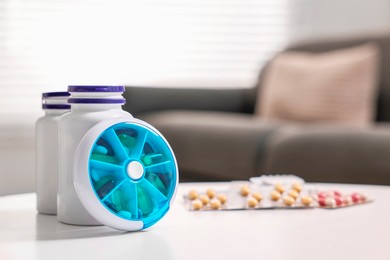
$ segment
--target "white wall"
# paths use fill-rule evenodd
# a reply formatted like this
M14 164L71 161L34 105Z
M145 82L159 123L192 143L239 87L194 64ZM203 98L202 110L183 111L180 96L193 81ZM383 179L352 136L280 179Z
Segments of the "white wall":
M126 75L136 78L138 83L154 83L147 77L143 79L138 77L142 74L159 76L161 85L171 85L175 83L175 75L181 71L182 75L176 85L184 83L192 85L194 75L199 75L198 82L202 85L219 86L240 84L249 86L256 77L261 65L271 52L264 49L264 41L274 47L274 51L282 47L288 41L292 42L307 39L353 35L376 31L390 30L390 0L378 0L263 0L261 3L269 4L268 9L262 7L259 1L229 1L225 8L217 8L216 4L223 4L224 1L200 1L205 7L205 11L195 8L197 1L179 1L174 13L183 10L189 14L199 12L203 22L207 19L216 23L212 28L204 28L194 20L185 15L180 16L183 22L177 29L183 33L185 23L190 25L190 33L181 35L175 34L177 47L172 47L162 35L156 38L152 33L154 24L146 24L146 31L137 31L139 19L133 17L129 20L134 23L131 31L122 33L138 33L139 37L145 36L148 41L145 47L152 48L152 40L161 44L149 54L146 50L133 50L127 54L126 59L137 58L149 61L139 66L134 62L127 71L125 67L109 76L114 78ZM16 42L6 42L13 51L11 59L21 59L12 66L31 64L31 68L36 69L32 60L37 53L32 53L33 49L44 52L49 48L45 63L53 74L47 76L47 70L42 74L32 75L35 70L23 70L20 75L8 70L1 71L0 84L11 90L8 96L0 96L0 105L9 103L9 107L19 111L14 115L9 113L10 109L1 109L0 116L7 115L7 120L0 118L0 122L30 122L26 125L8 125L0 124L0 195L13 192L32 191L34 187L34 164L33 119L24 116L25 111L34 111L33 116L39 116L39 93L44 90L43 85L58 88L66 88L67 74L73 70L66 71L67 67L49 66L59 57L63 57L70 64L73 56L67 57L66 44L60 46L62 30L50 29L47 35L41 26L49 26L46 20L31 21L31 17L40 17L37 12L44 9L42 5L34 7L31 0L30 4L12 15L16 17L27 15L26 20L17 22L15 29L9 30ZM28 34L26 39L42 36L52 45L33 45L25 49L23 32ZM91 22L84 25L84 29L78 32L82 37L82 33L91 33L96 41L99 37L99 29L107 32L108 28L95 28L89 31L95 25ZM109 51L99 55L99 49L95 46L85 54L85 58L92 58L111 60ZM152 13L148 14L147 3L141 9L137 17L146 21L159 13L155 4ZM76 83L84 82L78 77L83 75L82 67L86 64L80 63L72 69L79 72L68 79ZM111 39L120 42L120 46L130 46L143 47L142 41L130 44L114 37L104 39L104 44L109 44ZM69 17L62 13L63 17L53 16L61 29L65 30ZM28 85L31 80L35 82L27 92L11 85L22 82ZM159 19L170 18L170 11L165 7L164 12L158 15ZM24 1L8 1L5 12L15 5L19 5ZM158 66L148 71L148 67L158 57ZM160 24L162 30L173 21L169 19ZM178 50L180 54L170 61L166 54L172 55ZM203 29L206 33L200 41L195 40ZM190 56L184 56L185 50L194 50ZM127 20L125 16L117 19L118 24ZM290 6L288 11L278 10L282 6ZM0 51L4 68L4 58L10 58ZM100 77L109 66L100 71L96 62ZM70 11L73 7L67 2L63 2ZM275 19L265 19L268 14L273 14ZM166 73L157 69L159 65L166 69ZM87 48L92 41L81 43ZM257 49L265 55L253 54ZM71 43L74 48L79 44L75 41ZM184 7L185 3L191 3L192 7ZM76 17L84 17L82 13L76 13ZM23 29L23 21L30 27ZM27 58L16 56L25 53ZM30 78L20 78L27 73ZM251 16L244 16L249 9ZM174 32L175 28L170 28L167 32ZM242 9L236 6L243 2ZM219 50L223 50L216 55L211 55ZM222 57L222 60L215 60L215 57ZM105 22L100 22L98 26L103 26ZM256 26L264 26L259 31ZM229 45L228 39L235 43ZM163 50L167 44L168 52ZM222 20L227 14L229 19ZM222 30L223 34L218 34L218 30ZM89 74L93 76L93 71L88 71ZM12 96L18 98L11 101ZM228 56L230 50L232 59ZM273 30L270 26L276 26ZM95 18L100 16L96 13ZM254 15L258 11L258 16Z
M289 39L293 42L309 39L332 37L347 37L361 34L390 31L390 0L298 0L294 0L291 7L297 10L291 14L297 14L291 20L289 32Z
M0 195L26 192L34 190L35 169L34 156L34 132L22 132L17 135L10 133L11 129L4 129L3 127L0 137Z

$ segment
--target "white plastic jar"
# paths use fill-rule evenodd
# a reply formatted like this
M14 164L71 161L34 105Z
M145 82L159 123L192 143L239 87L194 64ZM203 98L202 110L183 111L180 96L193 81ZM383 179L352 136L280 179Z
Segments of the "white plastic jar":
M37 202L36 207L39 213L48 214L57 214L58 167L58 124L60 116L69 111L71 106L66 102L70 94L67 92L49 92L42 94L42 107L45 113L45 115L37 120L36 125L36 188Z
M70 86L68 90L71 94L71 98L67 101L71 104L71 112L61 117L59 129L59 173L58 218L61 222L78 225L97 225L102 224L118 230L133 231L147 228L155 224L169 211L177 190L178 180L178 169L176 160L172 150L167 141L158 130L145 122L132 117L129 113L122 111L121 106L125 101L122 96L125 87L117 86Z
M85 209L78 197L75 190L73 177L74 157L77 146L85 134L95 125L101 121L118 117L122 117L133 118L130 114L122 110L121 106L125 103L125 99L121 96L124 91L124 86L69 86L68 91L71 95L68 101L71 106L71 112L62 117L59 124L59 178L58 201L58 220L64 223L79 225L102 225L92 217Z

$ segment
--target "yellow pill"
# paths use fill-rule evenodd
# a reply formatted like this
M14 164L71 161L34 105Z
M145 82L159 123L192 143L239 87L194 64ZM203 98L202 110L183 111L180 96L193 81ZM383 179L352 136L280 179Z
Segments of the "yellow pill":
M202 205L207 205L209 202L209 197L206 195L200 195L199 197L200 201L204 204Z
M215 210L220 209L221 205L221 204L220 200L216 199L212 199L210 202L210 204L211 208Z
M290 206L291 206L295 203L295 199L293 197L289 196L285 196L283 200L285 205Z
M195 190L190 190L188 194L188 198L191 200L193 200L197 199L199 195L197 191Z
M258 202L254 197L250 197L247 199L247 203L248 207L249 207L253 208L257 206Z
M202 201L198 200L200 199L196 199L192 201L192 208L195 210L199 210L201 209L203 205Z
M280 191L279 193L277 190L275 190L271 192L271 200L276 201L278 201L281 197Z
M283 194L285 190L284 186L280 184L276 184L274 188L275 188L275 190L282 194Z
M240 194L243 196L248 196L250 193L250 189L248 185L244 185L242 186L241 186L240 190Z
M252 195L253 199L254 197L259 203L261 201L263 197L261 193L259 192L254 192Z
M294 198L295 201L298 197L299 195L299 194L296 190L291 190L288 195L293 198Z
M303 196L302 198L301 196L301 201L303 205L307 206L311 205L311 204L313 200L310 196Z
M297 183L295 183L292 185L292 189L298 192L299 194L302 190L302 188L301 184Z
M215 197L216 193L217 192L213 189L207 189L206 193L209 198L211 199Z
M221 203L221 204L225 204L227 201L227 196L224 194L219 194L218 193L217 198Z

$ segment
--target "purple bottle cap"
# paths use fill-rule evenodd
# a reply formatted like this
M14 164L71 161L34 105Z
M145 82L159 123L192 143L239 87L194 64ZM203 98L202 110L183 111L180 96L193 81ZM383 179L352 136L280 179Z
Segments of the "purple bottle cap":
M66 104L43 104L42 107L42 109L56 109L67 110L71 108L71 106Z
M42 93L42 98L45 99L43 98L56 97L65 97L70 96L70 93L68 92L44 92L46 93Z
M125 104L125 99L123 98L114 99L110 98L70 98L69 100L68 98L68 103L75 104Z
M75 85L71 85L69 86L68 87L68 92L123 92L125 91L125 87L123 86L89 86Z

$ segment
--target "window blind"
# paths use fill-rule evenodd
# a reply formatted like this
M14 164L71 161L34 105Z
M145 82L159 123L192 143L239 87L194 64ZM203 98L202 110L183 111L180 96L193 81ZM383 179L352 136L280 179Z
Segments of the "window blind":
M0 5L0 124L3 129L20 125L32 126L36 119L41 115L40 102L40 93L46 91L62 91L70 84L114 84L166 86L233 87L250 87L255 83L260 69L268 58L286 44L288 20L292 17L288 0L110 0L2 0Z

